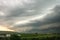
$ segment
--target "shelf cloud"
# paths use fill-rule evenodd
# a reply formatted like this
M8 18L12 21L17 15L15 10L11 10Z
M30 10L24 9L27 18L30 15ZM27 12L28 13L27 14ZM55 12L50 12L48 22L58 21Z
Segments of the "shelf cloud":
M58 30L60 29L58 29L60 25L59 26L60 22L60 4L59 6L60 2L59 0L0 0L0 25L6 25L7 25L7 28L11 30L13 30L17 32L40 32L38 33L49 32L47 31L51 32L55 31L53 32L60 32ZM57 29L57 30L54 29L58 28ZM2 29L1 28L1 30L2 30ZM5 26L5 27L6 27L6 26Z

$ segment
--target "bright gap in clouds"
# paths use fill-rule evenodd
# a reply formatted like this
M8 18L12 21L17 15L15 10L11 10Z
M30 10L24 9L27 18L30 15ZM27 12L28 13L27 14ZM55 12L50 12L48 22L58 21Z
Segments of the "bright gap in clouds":
M13 30L12 30L7 27L0 25L0 31L15 31Z
M0 16L5 16L5 13L4 13L0 11Z

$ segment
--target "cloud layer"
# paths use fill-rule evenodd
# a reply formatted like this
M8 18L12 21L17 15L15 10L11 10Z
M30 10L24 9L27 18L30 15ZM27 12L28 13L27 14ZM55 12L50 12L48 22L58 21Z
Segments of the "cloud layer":
M55 32L60 32L58 31L57 31L58 30L60 29L58 29L60 25L59 26L60 22L60 10L59 12L60 9L59 0L0 0L0 25L7 25L8 27L6 28L8 28L15 31L20 32L41 32L41 33L45 32L50 32L54 31ZM55 30L56 26L57 28L57 30L56 30ZM49 31L47 31L47 30L48 30ZM53 31L50 31L51 30Z

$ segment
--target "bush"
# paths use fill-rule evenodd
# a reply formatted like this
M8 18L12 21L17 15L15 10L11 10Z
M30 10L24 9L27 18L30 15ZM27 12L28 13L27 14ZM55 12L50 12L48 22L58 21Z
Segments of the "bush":
M39 40L39 38L32 38L32 40Z
M21 36L20 38L17 34L12 34L10 38L12 40L21 40Z

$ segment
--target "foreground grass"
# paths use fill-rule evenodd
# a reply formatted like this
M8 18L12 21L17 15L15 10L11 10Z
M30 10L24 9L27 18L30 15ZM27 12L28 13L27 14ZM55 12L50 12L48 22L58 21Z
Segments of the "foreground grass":
M19 34L21 35L21 39L24 40L60 40L60 34L40 34L34 33L36 34Z

